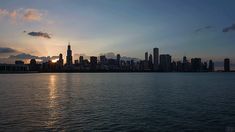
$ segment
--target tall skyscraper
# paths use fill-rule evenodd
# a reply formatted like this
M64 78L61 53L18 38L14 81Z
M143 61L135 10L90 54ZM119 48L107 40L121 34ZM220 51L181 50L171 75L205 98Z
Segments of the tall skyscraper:
M149 56L149 64L152 64L153 62L153 58L151 53Z
M149 70L149 66L148 57L148 52L145 52L145 56L144 65L144 70Z
M154 69L155 71L158 70L159 58L159 49L158 48L154 48L153 51L153 55L154 63L153 61L154 65Z
M72 59L72 52L71 48L70 43L69 43L67 51L66 61L66 65L72 65L73 64Z
M171 56L167 54L164 54L160 55L160 70L164 72L170 72L171 70Z
M117 65L120 66L120 61L121 57L120 54L117 54Z
M63 56L60 52L59 57L58 63L60 67L62 67L64 62L63 60Z
M227 58L225 59L224 60L224 71L226 72L230 72L230 60L231 59Z
M79 63L82 64L83 64L84 58L83 60L83 56L79 56Z
M211 60L209 60L209 65L208 70L209 72L213 72L214 70L214 62Z
M145 62L148 62L148 52L145 52Z
M191 61L191 68L192 72L201 72L202 70L202 65L201 58L192 58Z
M149 66L149 67L152 71L153 67L153 58L151 53L149 56L149 62L148 60Z

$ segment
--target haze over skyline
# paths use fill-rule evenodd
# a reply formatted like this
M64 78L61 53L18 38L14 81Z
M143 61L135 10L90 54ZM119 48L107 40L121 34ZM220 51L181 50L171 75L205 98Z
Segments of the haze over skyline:
M171 54L174 59L180 59L185 55L189 57L200 57L206 60L212 59L216 61L223 61L224 58L229 57L233 62L235 59L234 51L235 47L235 17L233 14L235 1L231 0L222 1L220 0L182 0L178 1L168 0L120 0L116 1L106 0L45 0L37 1L23 0L19 1L15 0L8 1L0 0L1 3L0 8L0 57L6 57L12 54L26 53L38 56L54 56L60 53L66 54L65 48L69 41L71 43L74 54L98 55L101 53L114 52L126 56L134 57L143 59L146 51L152 52L152 48L157 47L160 49L160 54L164 53Z

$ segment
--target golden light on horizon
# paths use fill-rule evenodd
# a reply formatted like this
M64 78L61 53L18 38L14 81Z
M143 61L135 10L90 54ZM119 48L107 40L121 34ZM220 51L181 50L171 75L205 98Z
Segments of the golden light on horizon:
M55 63L60 59L55 59L51 61L53 62L51 63Z

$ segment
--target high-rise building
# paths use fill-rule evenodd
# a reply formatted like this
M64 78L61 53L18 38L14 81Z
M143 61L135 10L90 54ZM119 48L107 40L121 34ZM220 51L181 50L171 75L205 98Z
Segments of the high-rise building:
M117 54L117 62L118 66L120 66L120 62L121 58L120 54Z
M158 70L159 58L159 49L158 48L154 48L153 51L153 57L154 63L153 61L154 65L154 69L155 71Z
M209 72L213 72L214 70L214 62L211 60L209 60L209 65L208 70Z
M91 56L90 59L90 64L92 65L96 65L97 63L97 57L95 56Z
M83 56L79 56L79 63L82 64L83 64L84 58L83 60Z
M106 56L105 55L101 55L100 58L100 62L101 64L105 64L106 62Z
M149 66L148 57L148 52L145 52L145 56L144 65L144 70L149 70Z
M149 66L149 68L152 69L153 67L153 58L151 53L149 56L149 62L148 60Z
M230 72L230 60L231 59L227 58L225 59L224 60L224 71L226 72Z
M164 72L170 72L171 70L171 56L168 54L164 54L160 55L160 70Z
M145 61L148 62L148 52L145 52Z
M72 60L73 62L72 57L72 52L70 44L70 42L67 49L66 63L67 66L68 64L68 66L73 64L73 63Z
M191 68L192 72L201 72L202 68L201 58L192 58L191 61Z
M60 52L59 57L58 64L61 66L63 66L64 61L63 60L63 56Z
M149 63L152 64L153 62L153 58L151 53L149 56Z

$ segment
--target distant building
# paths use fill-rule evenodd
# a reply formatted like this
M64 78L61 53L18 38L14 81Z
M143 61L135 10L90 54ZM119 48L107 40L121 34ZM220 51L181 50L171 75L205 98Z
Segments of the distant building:
M183 57L182 70L180 71L186 72L190 71L190 63L188 61L186 56Z
M210 72L214 72L214 62L211 60L209 60L209 64L208 71Z
M91 56L90 59L90 67L92 71L95 70L96 70L97 62L97 57L93 56Z
M101 64L105 64L106 62L106 56L105 55L101 55L100 58L100 62Z
M170 72L171 70L171 56L168 54L164 54L160 55L160 70L164 72Z
M153 57L151 53L149 56L148 64L150 69L152 70L153 68Z
M119 67L121 63L120 62L121 58L120 54L117 54L117 64Z
M145 52L145 61L148 62L148 52Z
M58 64L62 69L64 61L63 59L63 56L60 52L59 56L59 60L57 62Z
M231 59L227 58L225 59L224 60L224 71L226 72L230 72L230 60Z
M73 62L72 56L72 52L70 44L69 43L67 51L66 64L67 65L69 66L73 64L72 60Z
M154 60L153 64L154 66L153 67L155 71L158 70L159 58L159 49L158 48L154 48L153 51L153 60Z
M192 58L191 61L191 68L192 72L201 72L202 68L201 58Z
M79 56L79 63L82 64L83 64L84 60L83 56Z
M9 72L25 72L29 71L29 70L28 66L23 64L24 65L18 64L0 64L0 73Z
M145 57L144 66L144 70L149 70L149 64L148 59L149 55L148 57L148 52L145 52Z
M17 65L24 65L24 61L18 60L16 60L15 63Z

